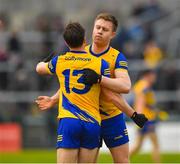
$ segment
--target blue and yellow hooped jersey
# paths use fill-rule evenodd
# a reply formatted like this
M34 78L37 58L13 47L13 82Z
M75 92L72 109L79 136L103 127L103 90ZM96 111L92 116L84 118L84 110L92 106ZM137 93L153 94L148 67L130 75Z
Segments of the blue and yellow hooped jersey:
M126 57L121 53L117 50L111 47L109 47L103 52L99 54L96 54L92 51L91 46L92 45L90 45L86 47L86 51L92 55L98 58L105 59L103 60L107 61L110 67L110 76L111 78L115 77L114 75L114 71L118 69L120 71L128 71L128 65ZM122 113L113 103L107 102L105 98L102 96L100 99L100 108L101 116L102 120L106 119L111 118L118 115L118 114Z
M88 68L92 69L98 73L108 77L110 76L109 64L105 61L92 56L84 51L71 51L63 55L54 57L48 64L48 70L52 73L56 73L59 80L60 86L59 110L58 118L64 118L66 117L75 118L90 122L96 122L100 123L101 119L99 109L99 104L100 86L99 84L95 84L91 86L83 84L82 74L84 68Z
M149 120L154 120L156 118L156 114L157 114L155 110L156 106L156 102L155 95L152 89L153 88L148 87L147 82L144 80L140 80L136 82L133 88L133 89L135 96L135 100L136 102L136 97L141 96L141 95L145 97L145 102L146 102L145 106L143 110L143 112Z

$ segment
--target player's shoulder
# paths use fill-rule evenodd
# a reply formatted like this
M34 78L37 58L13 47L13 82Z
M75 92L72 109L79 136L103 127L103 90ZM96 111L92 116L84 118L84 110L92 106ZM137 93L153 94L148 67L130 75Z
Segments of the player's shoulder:
M63 57L68 53L66 52L62 53L58 53L53 57L57 57L55 58L59 59Z
M114 53L114 54L118 54L117 55L121 53L120 51L112 47L110 47L110 51Z
M67 52L63 53L58 53L53 59L55 60L53 61L57 63L57 66L61 65L62 63L68 59L69 59L69 53Z
M110 47L110 53L114 55L118 58L124 60L126 60L126 58L124 54L125 53L123 53L120 51L112 47Z
M138 92L143 92L148 90L147 83L143 80L138 80L134 85L134 90L136 90Z

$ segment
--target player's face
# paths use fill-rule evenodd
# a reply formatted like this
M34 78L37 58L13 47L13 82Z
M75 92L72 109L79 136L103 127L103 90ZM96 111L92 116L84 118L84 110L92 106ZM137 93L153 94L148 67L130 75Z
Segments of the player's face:
M149 76L149 79L152 85L156 82L156 74L155 73L151 73Z
M92 38L94 43L100 46L106 46L110 43L111 39L115 36L115 32L113 30L113 26L112 22L104 20L105 19L98 19L100 20L96 20L94 25L93 34Z

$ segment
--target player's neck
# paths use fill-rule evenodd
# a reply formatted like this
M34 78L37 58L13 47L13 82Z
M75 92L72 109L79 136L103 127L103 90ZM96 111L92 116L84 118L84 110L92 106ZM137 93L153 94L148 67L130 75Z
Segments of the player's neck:
M70 48L70 51L85 51L84 47L80 47L78 48Z
M103 52L108 49L109 45L110 44L108 44L104 46L100 46L94 43L92 43L92 47L91 50L96 54L102 53Z

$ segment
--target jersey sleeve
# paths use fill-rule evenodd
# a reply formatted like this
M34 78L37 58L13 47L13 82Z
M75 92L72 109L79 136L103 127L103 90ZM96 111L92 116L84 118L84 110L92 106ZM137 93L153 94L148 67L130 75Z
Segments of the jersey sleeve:
M50 60L47 66L47 67L51 74L52 72L52 74L56 73L56 68L58 57L59 56L56 56Z
M126 58L123 53L119 53L116 59L115 65L115 69L123 69L128 70L128 63Z
M108 77L110 77L110 68L108 62L106 62L106 61L102 59L101 64L101 75Z

